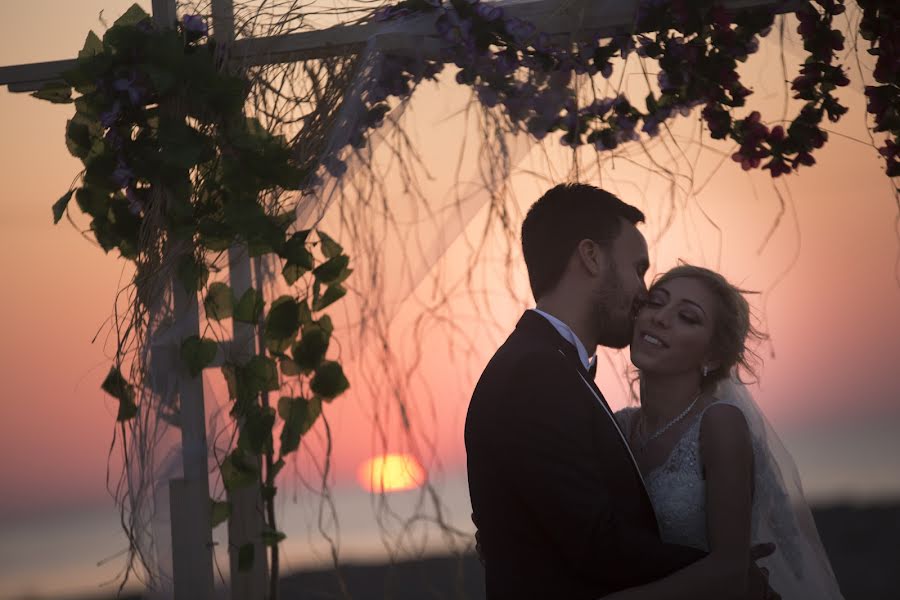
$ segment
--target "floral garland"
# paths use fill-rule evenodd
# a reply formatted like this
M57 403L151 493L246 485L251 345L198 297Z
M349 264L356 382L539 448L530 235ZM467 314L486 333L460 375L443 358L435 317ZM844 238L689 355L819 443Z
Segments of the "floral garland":
M505 16L503 9L481 0L408 0L377 10L371 18L376 21L399 19L418 13L438 13L435 29L446 45L440 61L420 61L405 57L387 57L376 87L365 98L370 114L363 127L377 126L387 111L387 97L405 98L422 78L433 78L450 61L458 67L457 82L472 86L485 107L501 106L513 123L522 124L537 140L557 131L563 144L574 147L591 143L598 151L611 150L624 142L657 135L662 124L699 106L713 139L732 139L741 146L732 158L746 170L761 167L775 177L815 163L812 152L826 143L828 135L820 126L825 117L835 122L847 111L832 92L850 82L836 63L836 53L843 48L843 35L832 27L832 19L844 11L843 0L817 0L804 4L797 12L805 48L809 55L792 87L805 104L787 129L780 125L769 129L755 110L745 119L736 119L733 113L752 92L741 84L736 67L759 49L759 39L770 32L774 18L774 8L730 12L712 0L644 0L639 7L635 34L617 36L603 43L600 37L568 48L554 43L531 23L518 18ZM612 76L614 59L624 59L632 53L657 61L659 94L649 93L643 111L622 95L598 100L580 107L569 84L574 74Z
M877 56L873 77L880 85L866 86L865 91L868 100L867 111L873 115L875 124L873 130L877 133L886 132L888 136L884 146L880 148L880 154L885 158L886 170L889 177L900 177L900 109L897 99L900 94L900 4L891 0L856 0L864 12L859 26L861 36L870 42L870 54Z

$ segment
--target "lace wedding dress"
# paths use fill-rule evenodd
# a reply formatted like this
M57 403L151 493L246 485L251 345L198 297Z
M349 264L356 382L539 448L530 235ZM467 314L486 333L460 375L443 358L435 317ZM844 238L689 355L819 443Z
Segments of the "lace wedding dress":
M842 596L817 532L811 513L803 495L799 477L793 461L743 385L732 381L724 381L716 391L714 401L691 418L682 436L672 449L665 462L643 476L657 517L663 541L709 550L707 534L705 484L700 456L699 437L703 412L716 403L732 404L742 411L749 426L753 443L754 467L754 491L751 525L752 543L772 542L776 544L776 553L758 562L770 571L769 584L786 600L814 598L825 600L842 600ZM625 434L629 436L638 408L627 408L615 414Z

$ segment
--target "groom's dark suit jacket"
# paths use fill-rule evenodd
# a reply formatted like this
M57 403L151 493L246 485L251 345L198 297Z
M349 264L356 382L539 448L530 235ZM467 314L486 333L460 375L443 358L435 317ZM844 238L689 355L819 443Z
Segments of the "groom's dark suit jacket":
M470 495L483 552L488 599L594 599L611 592L656 580L703 557L701 551L661 543L653 510L634 463L601 394L579 360L576 349L540 314L527 310L510 337L494 355L477 384L468 411L465 430Z

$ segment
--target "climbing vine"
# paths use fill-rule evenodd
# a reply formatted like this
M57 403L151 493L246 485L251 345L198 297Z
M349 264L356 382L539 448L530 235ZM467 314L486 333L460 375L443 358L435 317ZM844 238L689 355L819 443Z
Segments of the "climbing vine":
M334 328L325 310L347 293L342 285L352 272L342 246L322 231L291 231L294 213L263 202L269 193L306 187L314 175L312 168L298 164L284 138L270 133L255 119L244 116L248 82L220 68L215 45L201 16L187 16L174 28L160 28L135 4L101 38L90 32L74 68L64 74L64 81L46 87L34 95L55 103L74 103L75 114L66 125L66 145L85 165L76 185L53 205L53 221L60 222L73 198L79 210L90 218L90 231L104 251L116 250L137 267L134 282L139 289L162 270L166 247L185 246L175 266L175 283L194 296L202 294L207 320L231 320L259 328L260 352L239 361L227 357L222 369L231 401L230 414L240 435L219 467L225 490L258 484L268 509L262 540L275 551L284 534L276 528L273 506L278 474L322 412L322 408L349 388L341 363L327 358ZM247 247L250 257L277 256L285 283L297 291L267 303L260 289L249 288L239 296L225 282L207 283L216 255L240 243ZM120 338L115 362L101 388L119 401L117 420L126 423L138 414L137 382L123 375L124 343ZM179 341L181 362L192 377L199 377L223 349L216 340L194 335ZM213 526L225 520L230 512L227 501L212 501ZM238 549L241 568L252 566L252 543ZM269 395L288 386L296 393L270 403ZM277 561L273 559L272 585L278 583Z

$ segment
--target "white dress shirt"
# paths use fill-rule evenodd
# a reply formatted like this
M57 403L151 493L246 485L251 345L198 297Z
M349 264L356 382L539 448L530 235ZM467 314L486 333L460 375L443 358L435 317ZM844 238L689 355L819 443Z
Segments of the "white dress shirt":
M576 349L579 357L586 371L590 372L592 366L596 364L597 359L596 354L589 357L584 345L571 328L565 323L556 317L544 311L535 308L534 311L546 319L566 341L570 342Z

